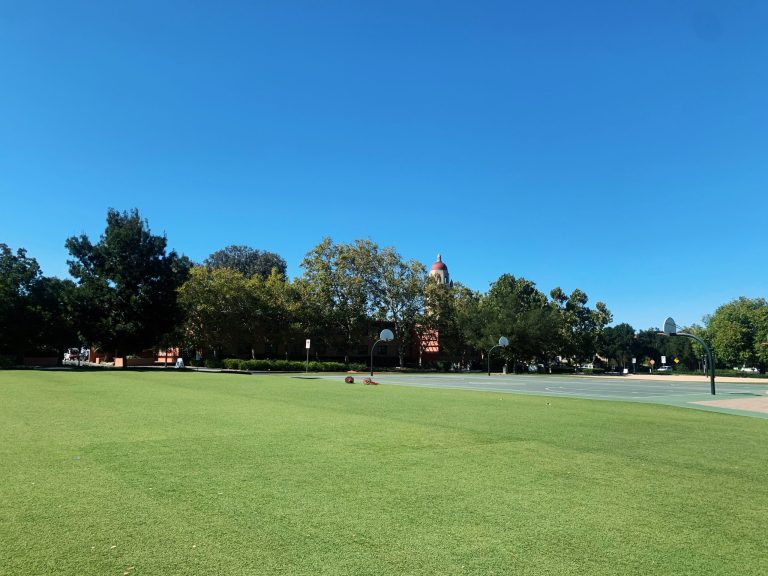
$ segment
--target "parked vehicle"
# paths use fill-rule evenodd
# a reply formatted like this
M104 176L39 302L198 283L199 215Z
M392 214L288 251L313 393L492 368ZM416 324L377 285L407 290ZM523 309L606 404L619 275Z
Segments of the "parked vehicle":
M759 372L758 368L754 367L749 367L743 366L740 368L736 368L738 371L746 373L757 373Z
M671 366L666 365L659 367L657 370L657 372L667 373L671 373L673 371L673 367Z
M64 361L75 361L80 360L80 349L76 348L70 348L65 352L64 357Z

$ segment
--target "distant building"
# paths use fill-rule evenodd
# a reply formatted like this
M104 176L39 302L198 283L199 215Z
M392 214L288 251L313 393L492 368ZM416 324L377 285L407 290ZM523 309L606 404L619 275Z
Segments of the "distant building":
M439 335L438 331L428 329L424 326L417 326L416 333L414 341L416 345L414 351L418 358L419 366L422 366L424 361L434 361L438 359L440 350ZM437 259L432 265L428 275L430 280L435 281L444 285L452 285L447 265L442 260L441 254L437 254Z
M450 276L446 264L442 260L441 254L437 254L437 259L432 265L429 273L429 277L435 279L443 284L451 284L450 280Z

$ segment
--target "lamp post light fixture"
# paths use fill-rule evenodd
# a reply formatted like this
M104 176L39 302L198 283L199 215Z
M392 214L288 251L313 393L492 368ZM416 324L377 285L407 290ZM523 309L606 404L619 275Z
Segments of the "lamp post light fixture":
M502 347L506 347L509 345L509 341L507 337L501 336L498 341L498 344L492 347L488 352L488 375L491 376L491 370L490 365L491 353L495 348Z
M668 336L682 336L690 338L701 344L707 354L708 362L708 366L710 374L711 392L712 396L716 394L715 385L715 365L713 352L703 339L693 334L685 332L678 332L676 322L669 316L664 323L664 330L660 334Z
M383 329L380 333L379 338L373 345L371 348L371 353L370 374L373 378L373 355L375 347L381 342L389 342L393 340L394 336L393 332L389 329Z

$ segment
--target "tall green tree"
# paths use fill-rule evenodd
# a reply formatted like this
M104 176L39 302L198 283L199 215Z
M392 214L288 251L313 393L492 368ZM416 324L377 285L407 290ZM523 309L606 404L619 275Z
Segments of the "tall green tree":
M398 354L400 368L404 367L411 343L412 336L424 309L426 278L426 270L423 264L415 260L404 261L398 252L390 246L380 250L375 244L365 247L368 252L360 255L361 269L365 271L368 260L372 262L368 284L371 289L371 305L377 319L385 321L390 324L394 333Z
M0 353L20 355L26 345L25 339L22 333L25 326L26 314L29 296L33 288L42 276L40 268L36 260L27 256L25 248L18 248L15 253L5 244L0 244Z
M220 358L225 351L238 350L244 342L249 342L248 322L251 312L245 277L239 272L230 268L210 269L203 266L195 266L191 269L189 277L178 289L179 304L183 307L186 319L183 332L187 343L191 348L204 350L215 358Z
M27 256L25 249L19 249L14 253L6 244L0 244L0 353L20 358L23 354L62 356L64 349L77 343L78 339L72 318L73 294L74 284L70 281L44 276L36 260Z
M266 279L275 269L280 277L285 278L287 271L286 261L279 255L275 253L256 249L242 245L230 245L209 255L204 261L204 265L211 269L228 268L238 271L247 278L258 276Z
M602 331L612 320L612 315L604 303L598 301L593 309L588 306L588 295L579 289L575 289L569 296L561 288L557 287L550 292L553 304L557 309L560 315L560 324L561 328L560 337L562 349L561 354L574 361L592 360L597 350L599 336Z
M296 302L296 292L291 283L286 281L276 268L266 277L256 275L247 280L245 284L248 300L247 305L248 309L246 330L250 337L252 345L252 357L255 344L260 341L264 344L265 349L274 351L280 343L287 346L295 326Z
M335 243L329 236L306 254L301 266L305 272L296 287L302 299L302 320L308 337L318 339L344 352L345 362L349 362L350 355L355 353L370 324L369 317L371 294L371 264L369 260L370 249L368 241L356 241L353 245ZM313 326L307 325L307 320L313 320Z
M625 368L631 362L633 345L635 340L635 331L633 327L625 322L612 327L606 327L602 332L598 341L599 353L608 359L611 364L618 367Z
M765 343L768 338L768 302L763 298L751 298L741 297L719 307L712 315L705 319L707 335L719 360L729 367L754 366L758 365L763 372L768 362L768 351Z
M110 209L107 214L105 231L95 245L85 234L69 238L65 244L73 259L68 260L70 274L78 281L77 298L77 318L80 329L87 340L117 355L129 354L157 344L182 321L182 315L177 300L177 288L187 279L190 265L188 259L173 251L167 252L167 237L151 234L147 221L141 218L138 211L120 212Z
M466 365L472 360L474 347L470 343L476 339L480 328L477 316L477 310L480 298L479 294L458 283L446 284L427 278L425 289L425 299L423 312L416 326L415 331L420 348L420 356L424 354L429 347L439 346L439 358L453 364Z
M543 293L537 289L535 283L524 278L517 278L509 274L504 274L491 285L487 294L482 298L479 310L483 320L481 340L475 343L481 349L488 349L496 344L500 336L507 336L510 346L499 351L499 355L512 362L513 370L518 362L531 362L548 361L551 356L559 331L558 317Z
M74 314L76 299L76 285L70 280L62 280L58 278L42 276L33 286L28 296L26 310L24 328L28 351L42 355L54 354L61 358L65 350L71 346L84 343L79 337Z

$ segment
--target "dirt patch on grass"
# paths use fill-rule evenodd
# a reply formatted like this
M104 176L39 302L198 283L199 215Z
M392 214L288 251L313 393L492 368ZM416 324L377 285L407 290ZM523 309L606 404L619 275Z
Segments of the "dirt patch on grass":
M768 396L756 397L721 400L713 400L693 402L695 404L714 406L731 409L740 410L763 413L768 413Z

